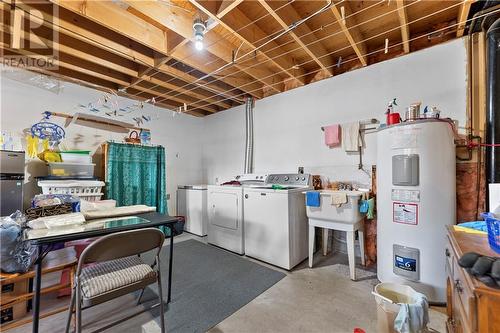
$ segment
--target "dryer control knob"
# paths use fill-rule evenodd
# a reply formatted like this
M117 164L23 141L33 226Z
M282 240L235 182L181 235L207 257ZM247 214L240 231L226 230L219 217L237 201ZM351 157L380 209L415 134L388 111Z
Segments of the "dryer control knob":
M285 181L288 181L289 179L288 175L287 177L286 175L284 178Z

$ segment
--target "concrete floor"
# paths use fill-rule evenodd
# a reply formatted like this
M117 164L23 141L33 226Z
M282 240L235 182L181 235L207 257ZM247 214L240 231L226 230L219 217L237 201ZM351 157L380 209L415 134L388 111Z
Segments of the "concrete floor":
M348 279L347 258L342 254L330 254L324 257L318 251L315 256L315 267L309 270L305 261L291 272L283 271L287 276L239 310L211 329L209 333L282 332L330 332L335 333L352 332L355 327L361 328L366 332L376 332L376 304L371 292L377 281L374 271L357 270L359 281L355 282ZM42 332L61 332L64 324L65 312L41 320ZM446 316L440 311L430 310L431 332L445 332L445 324ZM89 322L99 321L96 327L85 327L92 330L100 326L110 318L109 312L104 319L102 313L94 313L89 309L86 315ZM158 325L152 321L143 325L142 333L153 333L160 332ZM117 300L117 310L121 308L120 316L127 312L125 304L130 304L132 299ZM205 239L188 234L184 234L176 238L176 243L189 239L195 239L205 243ZM25 325L8 331L9 333L28 332L32 329L29 325ZM265 265L274 269L277 267Z

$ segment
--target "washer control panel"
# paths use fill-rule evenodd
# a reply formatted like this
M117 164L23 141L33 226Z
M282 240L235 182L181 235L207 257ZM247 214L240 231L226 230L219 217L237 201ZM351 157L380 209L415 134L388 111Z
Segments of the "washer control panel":
M269 174L266 179L265 183L268 184L284 185L291 186L309 186L310 182L310 178L311 178L309 174Z

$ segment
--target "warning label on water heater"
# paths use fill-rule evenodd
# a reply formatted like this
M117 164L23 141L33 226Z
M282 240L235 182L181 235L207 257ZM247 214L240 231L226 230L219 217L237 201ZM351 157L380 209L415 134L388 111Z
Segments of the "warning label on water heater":
M418 225L418 204L398 202L393 202L393 222L398 223L412 225Z

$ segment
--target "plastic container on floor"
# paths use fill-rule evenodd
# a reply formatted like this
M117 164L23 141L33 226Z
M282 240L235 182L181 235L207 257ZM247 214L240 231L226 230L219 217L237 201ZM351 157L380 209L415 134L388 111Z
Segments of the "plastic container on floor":
M88 201L96 201L100 200L103 194L102 191L102 187L106 184L101 181L79 180L40 180L38 184L42 189L43 194L68 194L76 196Z
M65 177L86 178L93 177L95 164L71 163L60 162L58 163L49 163L49 175L59 177Z
M377 304L377 324L379 333L398 333L394 328L394 322L399 312L402 303L411 303L417 293L414 289L408 286L394 283L380 283L375 286L373 293Z

